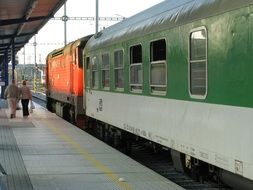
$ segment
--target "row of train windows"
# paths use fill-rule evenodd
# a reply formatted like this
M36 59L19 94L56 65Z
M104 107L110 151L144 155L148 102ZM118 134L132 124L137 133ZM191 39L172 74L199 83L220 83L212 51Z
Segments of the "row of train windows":
M189 38L189 46L190 50L189 57L189 90L191 95L202 98L206 96L207 90L207 33L206 28L202 27L191 31ZM166 42L165 38L150 42L150 54L149 79L150 89L152 93L166 94L167 90L167 73ZM143 87L143 56L142 45L138 44L130 47L130 60L129 77L130 75L129 84L132 91L141 92ZM115 89L123 89L125 81L124 80L124 55L123 50L116 50L114 53L114 71ZM86 68L89 69L87 78L87 86L97 90L99 84L98 63L98 56L93 56L90 61L90 57L86 57ZM101 57L102 62L101 67L102 75L101 79L103 89L109 89L110 83L110 73L109 54L104 52Z

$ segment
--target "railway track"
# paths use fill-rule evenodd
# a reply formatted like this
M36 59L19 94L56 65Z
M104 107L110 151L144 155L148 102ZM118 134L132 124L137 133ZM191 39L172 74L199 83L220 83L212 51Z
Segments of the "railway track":
M154 171L184 188L188 190L229 190L229 188L225 187L221 184L217 184L213 182L204 180L203 178L195 179L194 178L180 172L177 172L174 168L173 163L171 159L170 152L167 150L161 149L155 150L155 149L151 147L146 145L146 143L142 144L143 143L134 143L132 146L132 152L130 156L132 158L142 164L148 167Z
M172 181L187 190L231 190L230 188L226 187L221 184L213 183L215 182L208 181L198 176L198 179L194 179L194 177L189 176L183 173L178 172L174 169L172 160L169 151L161 148L157 149L150 144L146 142L133 142L131 152L128 156L145 166L168 179L168 180ZM33 98L34 102L39 103L42 107L46 107L46 101L45 97L43 97L33 94ZM100 138L95 134L98 134L94 131L86 131L95 137ZM124 153L124 149L118 148L117 149ZM108 141L107 144L112 145Z
M32 93L33 101L45 108L46 108L46 96L44 94L38 93Z

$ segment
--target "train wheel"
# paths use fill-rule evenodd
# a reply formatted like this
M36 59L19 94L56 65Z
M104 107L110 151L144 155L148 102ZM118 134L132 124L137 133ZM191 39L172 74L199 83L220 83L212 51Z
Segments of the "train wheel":
M125 142L125 152L128 156L129 155L132 153L132 141L128 140Z
M46 106L47 109L52 112L52 103L51 98L47 97L47 101Z
M85 115L77 115L75 121L75 122L77 126L78 127L82 129L85 129Z
M68 121L70 121L69 116L69 112L68 114L69 110L69 106L68 105L64 105L63 108L63 118Z
M113 146L117 148L119 148L122 142L121 141L121 136L120 132L116 131L113 133Z
M71 106L69 109L69 122L73 124L75 124L75 112L73 107Z
M134 140L134 136L131 134L127 132L123 132L122 135L122 144L123 152L124 152L128 155L130 155L132 151L132 143Z
M104 125L102 124L97 124L97 135L99 139L104 140L105 132Z
M175 150L171 149L171 155L173 162L174 168L178 171L184 173L185 169L184 160L185 160L183 155L181 155L183 154Z

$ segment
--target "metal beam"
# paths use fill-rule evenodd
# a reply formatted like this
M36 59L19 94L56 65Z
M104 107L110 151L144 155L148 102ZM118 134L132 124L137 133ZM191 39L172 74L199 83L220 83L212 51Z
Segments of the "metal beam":
M30 0L30 1L24 14L26 20L29 19L36 6L38 2L38 0Z
M68 20L66 8L66 2L64 5L64 17L63 15L64 21L63 19L64 23L64 45L68 44L67 43L67 20Z
M99 17L98 20L101 21L121 21L125 19L125 17ZM67 17L68 20L73 20L88 21L94 21L95 19L95 17ZM63 17L53 17L50 19L55 20L60 20L64 21L65 17L64 19L64 15Z
M9 47L7 48L0 47L0 53L2 54L6 52L10 53L11 51ZM17 47L16 45L15 47L15 51L17 52L22 46Z
M34 33L24 33L17 36L16 34L4 35L0 36L0 40L9 39L16 38L16 39L20 37L31 36L35 34L37 32L32 32ZM2 42L1 44L3 44Z
M12 34L9 34L11 35L1 35L0 37L1 41L3 39L7 39L12 38L16 35Z
M15 44L14 40L12 40L11 47L11 56L12 70L12 79L15 79L15 71L14 73L15 69L15 52L14 47L15 49Z
M0 26L4 26L9 25L18 24L30 22L41 20L49 19L53 17L51 16L40 16L36 17L32 17L28 19L24 18L10 19L4 20L0 20Z
M3 87L2 88L2 92L1 97L3 98L4 93L3 95L3 93L6 87L7 86L8 86L9 81L8 80L8 55L5 51L4 55L3 64L4 76L5 86Z
M99 5L99 1L97 0L96 0L96 4L95 11L96 14L95 19L96 17L95 24L95 33L98 33L98 28L99 14L99 8L98 10Z
M37 31L29 33L23 33L15 37L20 37L29 36L33 35L37 33Z
M10 46L11 42L9 43L2 43L1 42L0 47L6 47L6 48ZM24 42L14 42L16 46L17 45L23 45L26 43Z

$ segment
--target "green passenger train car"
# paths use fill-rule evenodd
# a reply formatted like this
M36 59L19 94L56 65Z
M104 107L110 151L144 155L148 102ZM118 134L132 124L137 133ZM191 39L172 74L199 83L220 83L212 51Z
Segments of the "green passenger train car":
M105 129L114 128L120 136L126 131L171 149L172 156L187 159L193 164L193 159L208 165L209 173L214 173L212 167L219 171L222 180L235 188L248 189L253 188L253 151L250 147L253 141L253 0L169 0L161 3L127 19L96 34L89 40L85 48L84 55L86 81L85 90L86 90L84 107L89 118L100 121ZM185 162L180 160L180 164L175 164L176 168L180 170L185 167Z

